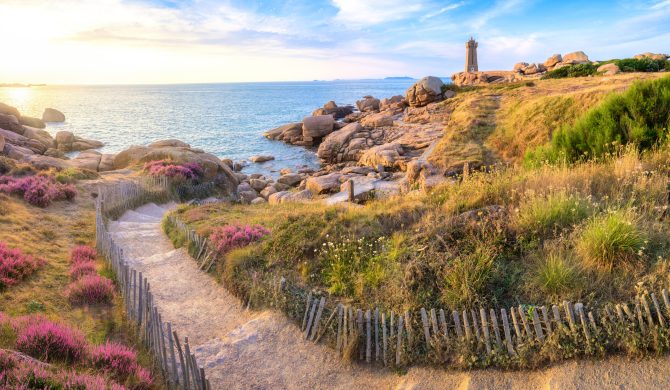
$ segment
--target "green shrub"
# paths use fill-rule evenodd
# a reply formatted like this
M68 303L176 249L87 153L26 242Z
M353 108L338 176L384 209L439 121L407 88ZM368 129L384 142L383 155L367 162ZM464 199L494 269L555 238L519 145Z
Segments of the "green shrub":
M611 61L619 67L622 72L657 72L663 69L666 65L666 61L662 60L653 60L649 58L636 59L634 58L628 58L626 59L619 59Z
M544 259L540 260L534 272L535 274L533 282L535 288L539 289L543 293L552 296L561 296L577 289L580 283L580 270L568 259L558 254L551 253Z
M478 246L472 253L461 255L452 260L450 264L445 271L444 283L441 293L442 301L451 307L458 308L471 306L477 303L483 303L487 288L494 275L495 260L497 256L496 251L492 248L484 246Z
M631 216L619 211L598 216L589 221L577 237L576 244L576 249L585 265L589 267L608 270L621 266L631 266L637 258L642 257L645 243L646 235L637 225L636 221Z
M73 183L79 180L89 180L98 178L98 174L96 172L89 170L71 167L64 169L55 174L55 179L59 182L65 184Z
M554 132L550 146L527 153L526 161L531 163L540 159L554 161L564 156L569 162L586 158L601 157L614 152L620 145L631 144L641 150L650 148L666 140L670 121L670 76L664 78L636 83L623 94L613 94L597 107L589 111L571 126L565 126Z
M597 66L591 63L586 63L582 64L578 64L569 66L565 66L548 72L542 76L542 79L556 79L565 78L584 77L596 74L597 72Z
M247 297L251 290L253 281L252 274L254 270L260 271L264 263L262 252L257 245L254 245L229 251L220 267L221 278L225 286L234 294L239 297Z
M519 231L525 233L542 236L546 235L553 230L561 230L569 227L579 222L588 217L591 212L591 205L587 200L575 195L568 194L564 191L545 196L534 196L526 198L520 205L517 223Z

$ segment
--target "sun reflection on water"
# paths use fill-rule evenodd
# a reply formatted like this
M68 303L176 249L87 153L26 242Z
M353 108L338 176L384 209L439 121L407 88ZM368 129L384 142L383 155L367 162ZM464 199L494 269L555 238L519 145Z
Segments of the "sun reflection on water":
M10 87L5 90L6 94L9 98L13 105L20 106L25 106L27 102L31 99L32 92L30 87Z

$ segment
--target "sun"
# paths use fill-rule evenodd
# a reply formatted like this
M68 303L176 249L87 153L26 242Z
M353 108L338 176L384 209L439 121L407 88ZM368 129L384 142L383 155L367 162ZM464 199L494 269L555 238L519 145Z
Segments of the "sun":
M30 100L32 92L30 87L9 87L11 88L6 88L5 92L6 94L14 105L23 106Z

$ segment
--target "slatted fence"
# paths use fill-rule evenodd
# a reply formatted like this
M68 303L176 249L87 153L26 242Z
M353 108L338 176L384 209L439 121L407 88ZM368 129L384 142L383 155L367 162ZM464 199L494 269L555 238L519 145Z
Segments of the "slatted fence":
M264 296L263 303L281 309L300 326L304 339L314 342L325 340L343 357L368 363L378 363L387 366L400 366L426 360L426 356L438 354L447 347L460 346L485 355L506 354L512 357L517 356L519 349L534 345L540 348L551 341L552 334L558 332L568 336L575 343L590 345L607 331L617 327L643 335L656 328L670 330L670 302L667 289L641 295L633 302L606 305L598 310L590 309L582 303L565 302L552 305L487 308L483 307L459 311L448 308L422 308L400 312L387 311L380 307L361 308L336 302L327 295L308 292L292 284L283 277L273 276L263 280L254 279L254 284L265 284L261 290L273 292ZM201 237L171 213L167 220L186 237L191 253L203 271L208 271L217 260L215 252L206 238Z
M127 181L105 186L100 188L96 204L96 245L98 250L107 260L116 276L117 284L124 302L127 318L134 324L143 343L151 352L157 366L171 389L202 390L210 390L211 386L203 368L198 363L190 348L188 337L181 339L170 322L163 322L160 312L155 305L149 280L145 276L131 267L121 247L116 243L107 229L106 223L108 219L119 217L124 212L150 202L165 202L175 197L174 190L166 178L144 178L137 181Z

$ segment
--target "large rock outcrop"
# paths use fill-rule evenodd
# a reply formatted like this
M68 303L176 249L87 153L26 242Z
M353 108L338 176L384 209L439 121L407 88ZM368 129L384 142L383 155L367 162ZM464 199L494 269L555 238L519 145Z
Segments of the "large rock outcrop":
M586 63L590 62L588 56L582 51L575 51L577 52L573 52L563 55L563 59L562 63L567 64L579 64Z
M553 68L557 64L562 62L563 60L561 54L553 54L552 56L547 59L544 63L544 66L549 69Z
M433 102L441 100L443 96L442 93L442 86L445 84L438 77L428 76L421 79L411 86L406 92L406 99L408 104L412 107L421 107Z
M43 111L42 120L45 122L65 122L65 115L61 112L60 111L53 108L46 108L44 112Z
M302 130L302 135L303 141L312 143L318 139L331 133L334 127L334 119L332 115L319 115L317 116L305 117L303 121Z
M320 145L317 151L317 156L326 163L331 163L342 162L344 157L345 147L356 133L362 130L362 126L358 123L354 122L337 131L332 133L326 137Z
M303 122L298 122L296 123L290 123L268 131L264 133L264 136L269 139L283 141L287 143L294 144L300 144L303 140L302 132Z
M644 52L646 53L639 54L634 56L635 59L641 59L648 58L652 60L663 61L665 61L668 57L667 55L648 52Z
M105 145L102 142L94 140L86 139L76 136L72 132L66 131L60 131L56 134L55 143L58 149L64 152L77 151L81 151L99 148Z
M120 169L135 165L143 164L150 161L168 159L179 163L194 162L200 164L204 171L204 178L207 180L212 180L231 195L235 193L239 181L228 165L215 156L204 152L198 149L193 149L185 147L159 147L133 146L115 155L113 162L114 169Z
M20 118L21 116L19 110L16 108L0 102L0 114L8 115L12 115L16 118Z
M356 105L360 112L372 112L379 111L380 107L380 100L368 95L369 96L364 96L362 100L356 101Z
M346 106L339 106L333 101L328 101L323 107L316 110L312 113L313 116L324 115L332 115L334 119L341 119L352 113L353 113L353 106L348 105Z
M597 69L597 72L602 73L605 75L609 76L611 75L615 75L621 72L620 68L615 64L613 63L610 63L599 66Z

